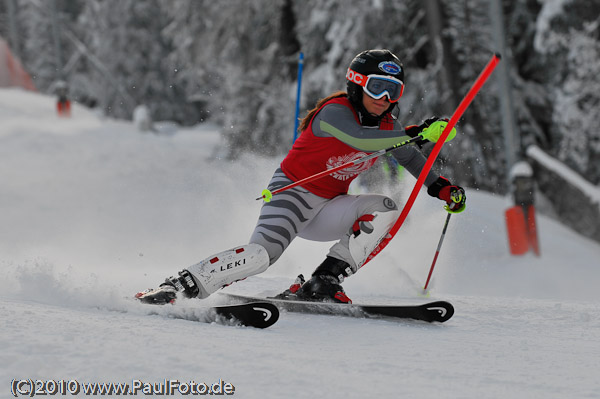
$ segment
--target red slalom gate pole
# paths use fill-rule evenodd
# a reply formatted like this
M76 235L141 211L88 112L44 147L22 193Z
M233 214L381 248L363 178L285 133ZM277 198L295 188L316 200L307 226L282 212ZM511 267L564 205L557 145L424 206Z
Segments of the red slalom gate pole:
M487 80L501 59L500 55L496 53L492 57L456 109L434 147L426 162L410 195L399 217L388 234L375 248L361 267L368 263L372 259L389 243L403 224L416 199L423 184L436 159L439 154L446 139L458 121L462 116L476 95Z

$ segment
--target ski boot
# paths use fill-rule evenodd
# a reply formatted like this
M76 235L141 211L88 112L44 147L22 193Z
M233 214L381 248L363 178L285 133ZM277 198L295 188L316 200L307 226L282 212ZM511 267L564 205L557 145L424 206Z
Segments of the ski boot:
M305 279L302 273L296 277L296 278L293 284L287 289L281 293L273 297L277 299L292 300L298 300L296 294L301 287L305 283Z
M182 292L184 296L190 298L198 296L199 289L193 278L187 270L179 271L179 277L170 277L166 279L164 283L160 285L158 289L149 289L138 293L134 296L143 303L150 304L163 305L169 303L174 304L177 298L177 293Z
M303 284L295 293L298 299L308 301L330 302L343 303L352 303L351 299L346 295L341 285L344 278L349 276L352 272L349 264L341 260L328 256L324 262L315 270L310 280Z

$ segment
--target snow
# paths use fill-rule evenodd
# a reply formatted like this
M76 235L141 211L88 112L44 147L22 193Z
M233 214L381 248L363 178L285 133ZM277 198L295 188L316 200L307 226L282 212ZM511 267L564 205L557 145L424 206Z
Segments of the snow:
M544 167L555 172L564 179L575 186L590 199L590 203L597 203L600 207L600 187L595 186L589 182L580 175L557 160L547 154L537 146L531 145L526 149L527 155L544 165Z
M536 34L534 40L534 49L541 53L545 53L552 50L556 44L556 41L564 41L566 38L559 35L553 35L551 31L552 19L558 15L565 12L565 6L568 6L569 0L541 0L542 7L536 21Z
M432 279L430 299L419 295L433 257L446 214L438 201L421 193L401 231L382 253L344 285L354 302L415 303L437 299L451 300L457 314L445 324L394 322L282 313L279 323L266 330L200 323L168 317L186 312L202 312L201 306L221 300L216 294L205 302L182 300L176 306L149 308L129 299L135 292L153 286L185 267L215 253L247 242L261 205L255 200L280 160L245 156L233 163L219 157L220 140L215 126L203 125L167 135L139 132L132 123L103 119L75 103L71 120L56 117L53 98L14 89L0 89L0 255L3 274L0 283L0 364L0 397L9 397L12 379L68 380L131 384L137 380L155 384L169 380L212 384L221 380L234 386L236 398L327 397L362 398L418 397L476 398L590 398L599 396L600 322L600 245L539 214L540 258L530 254L516 258L509 254L503 217L507 199L468 188L468 210L452 218ZM235 284L226 290L246 294L273 293L287 286L299 272L307 274L321 261L329 244L296 240L277 263L265 273ZM408 178L401 188L405 198L415 181Z
M511 179L515 178L516 177L532 177L533 175L533 170L529 164L524 161L520 161L515 163L512 167L510 171L510 175Z

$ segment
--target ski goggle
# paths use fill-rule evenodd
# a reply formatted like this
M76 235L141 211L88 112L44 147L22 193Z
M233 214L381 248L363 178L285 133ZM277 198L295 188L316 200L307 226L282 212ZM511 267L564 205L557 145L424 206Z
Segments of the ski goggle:
M366 94L375 99L380 99L387 95L390 103L398 102L403 93L404 87L404 83L400 80L391 76L371 74L367 76L361 74L348 68L346 76L347 79L361 86Z

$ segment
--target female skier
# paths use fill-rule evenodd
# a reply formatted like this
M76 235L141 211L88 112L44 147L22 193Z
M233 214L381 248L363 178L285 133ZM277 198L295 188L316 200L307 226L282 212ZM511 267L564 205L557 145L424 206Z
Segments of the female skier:
M390 197L377 194L348 195L349 184L360 174L372 166L376 159L371 159L357 165L340 170L320 179L283 191L263 204L256 226L247 244L214 255L182 271L176 276L168 278L160 287L137 294L142 302L158 304L173 302L179 292L188 297L206 298L219 289L241 279L263 272L279 258L296 236L315 241L337 241L330 249L325 259L316 269L309 280L298 279L282 296L305 300L351 303L341 285L344 279L357 272L374 249L387 234L399 216L398 207ZM337 92L319 101L302 121L299 127L301 134L273 176L268 186L269 191L280 188L324 170L333 168L420 135L425 140L437 142L448 121L434 117L421 124L403 128L392 114L404 90L404 68L399 59L388 50L367 50L357 55L352 61L346 73L347 92ZM466 198L464 189L451 183L445 178L430 172L425 181L428 194L445 201L449 212L457 213L464 210ZM426 161L418 146L406 145L391 152L397 161L415 177L419 175ZM457 132L453 129L449 137L453 138Z

